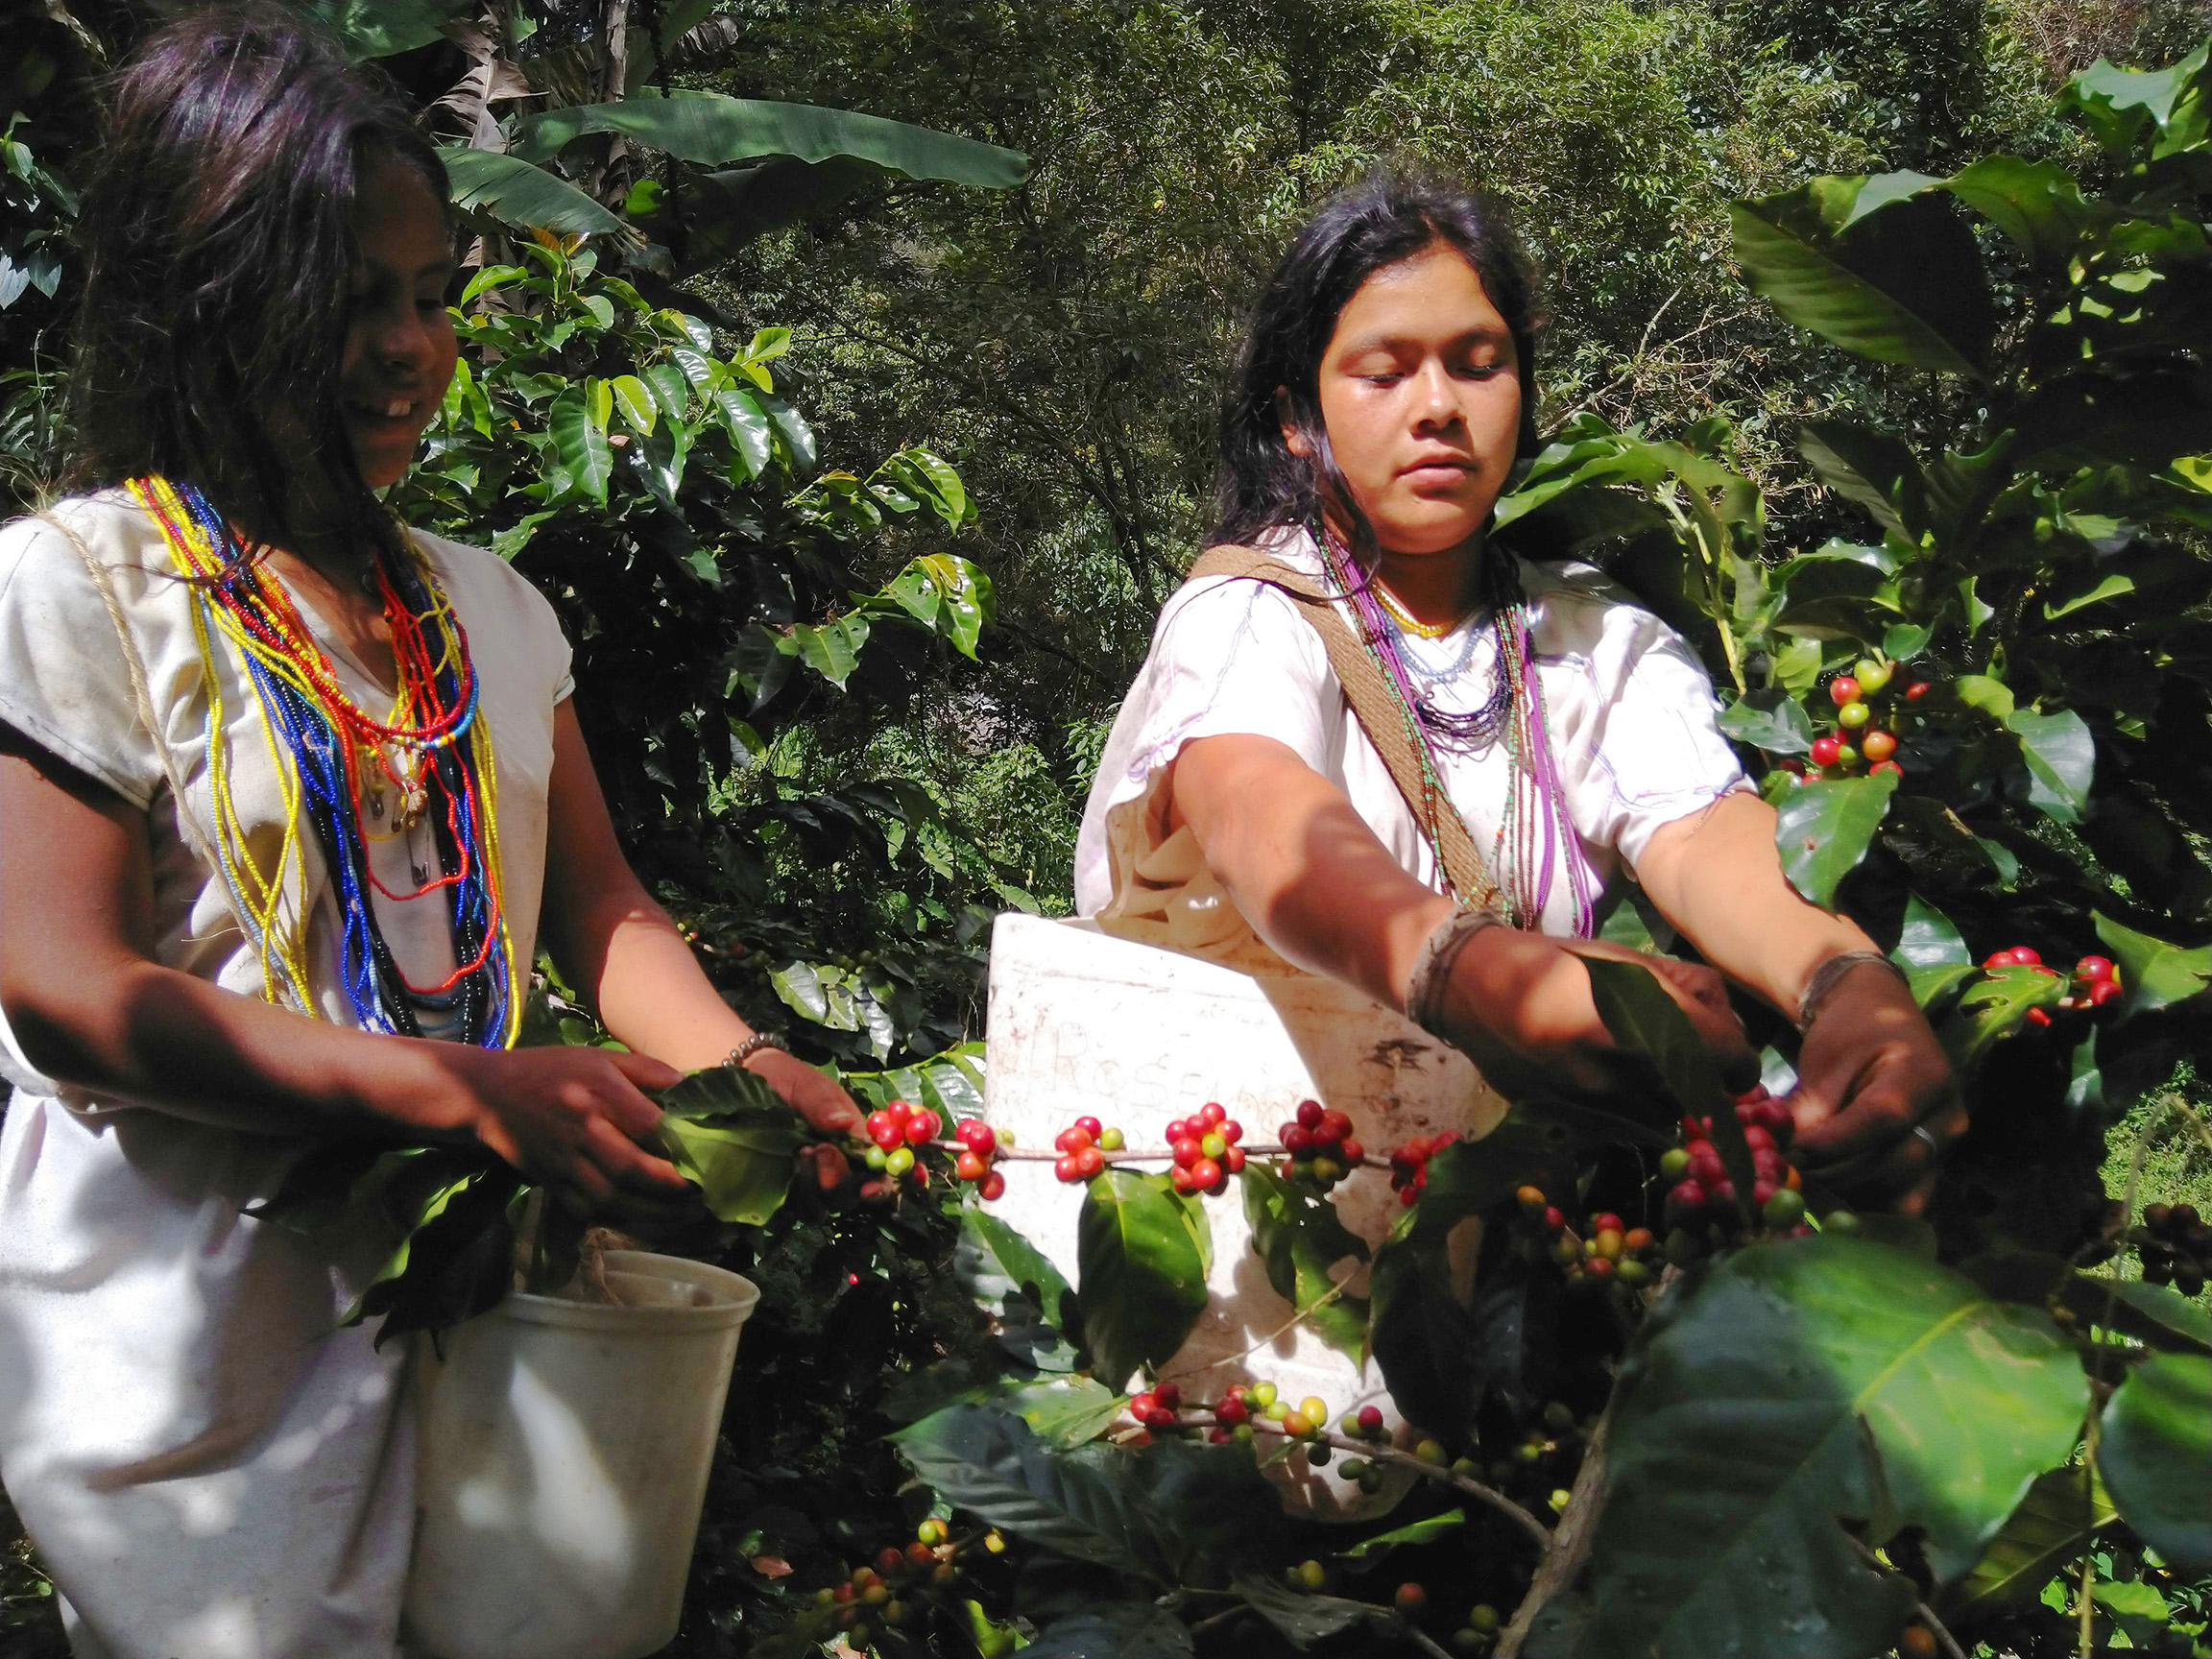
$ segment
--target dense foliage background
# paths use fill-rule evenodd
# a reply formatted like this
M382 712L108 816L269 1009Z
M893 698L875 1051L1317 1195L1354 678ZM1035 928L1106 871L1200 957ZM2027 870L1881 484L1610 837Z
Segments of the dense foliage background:
M553 595L579 645L580 705L630 849L741 1007L871 1091L972 1106L974 1055L926 1062L981 1031L980 974L993 910L1068 907L1072 835L1096 748L1158 609L1206 531L1213 418L1247 300L1288 231L1318 198L1380 157L1470 177L1512 201L1547 280L1546 429L1569 440L1540 478L1553 534L1591 490L1644 497L1668 556L1621 565L1741 689L1747 757L1801 756L1824 675L1886 641L1863 618L1887 607L1951 686L1978 674L2006 693L1991 741L1992 692L1938 698L1919 737L1942 781L1819 840L1850 851L1804 878L1826 894L1873 848L1849 892L1884 941L1910 934L1977 1058L2057 992L1970 966L1996 946L2034 942L2056 960L2109 943L2093 917L2192 947L2212 927L2202 515L2154 472L2212 445L2194 426L2136 466L2135 495L2020 496L1984 516L2065 573L2135 548L2101 520L2155 523L2167 581L2104 632L2056 627L2014 558L1991 566L2015 599L1994 628L1790 561L1837 536L1864 570L1913 548L1968 561L1982 521L1928 523L1894 447L1800 449L1808 420L1930 456L1994 430L2037 389L2036 307L2066 283L1983 236L1994 290L1984 378L1841 351L1747 289L1730 204L1779 197L1813 175L1951 174L2001 152L2125 194L2129 165L2057 100L2094 60L2162 65L2202 41L2212 8L2172 0L1915 0L1883 7L1793 0L1068 0L1055 4L328 0L313 8L385 63L464 156L475 270L456 290L469 371L403 502L417 520L499 548ZM950 1396L911 1374L975 1361L976 1239L929 1205L861 1214L798 1202L761 1232L714 1229L687 1242L752 1269L767 1287L704 1538L685 1651L736 1652L791 1613L786 1589L912 1536L901 1465L878 1434ZM14 4L0 59L0 488L12 511L56 489L71 283L69 179L96 130L89 85L152 21L149 6ZM1952 1210L1949 1260L1997 1240L2075 1249L2095 1190L2205 1198L2191 1045L2147 991L2126 1066L2080 1027L2002 1047L1984 1097L2027 1103L2035 1134L1976 1154L1980 1196ZM1991 1630L1992 1651L2201 1643L2202 1601L2110 1529L2090 1576L2173 1596L2170 1619L2123 1595L2032 1604ZM976 141L948 150L904 131L839 129L827 152L778 127L761 141L565 114L660 87L856 110ZM1618 1343L1603 1333L1572 1340L1555 1386L1587 1429ZM0 1639L52 1643L35 1570L0 1567ZM1049 1559L979 1565L986 1601L1046 1616ZM2089 661L2163 678L2172 705L2065 693ZM1929 811L1962 810L1995 854L1948 860ZM2204 323L2185 306L2141 339L2186 367ZM1791 604L1832 607L1810 661L1787 661ZM1547 1442L1542 1480L1571 1480L1577 1429ZM2076 703L2096 728L2097 806L2071 726ZM553 986L542 1035L591 1035ZM2179 1004L2202 978L2144 950ZM1865 804L1868 779L1839 777L1821 799ZM1763 572L1715 600L1727 556ZM1715 562L1701 588L1680 551L1702 544Z

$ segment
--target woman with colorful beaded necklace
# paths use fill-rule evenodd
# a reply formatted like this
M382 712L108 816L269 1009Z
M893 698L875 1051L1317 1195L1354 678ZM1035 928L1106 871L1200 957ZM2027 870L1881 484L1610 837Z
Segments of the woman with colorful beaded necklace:
M1487 545L1486 524L1513 463L1534 451L1535 361L1529 276L1497 206L1479 197L1382 177L1351 189L1302 229L1262 293L1225 424L1221 511L1213 547L1164 610L1150 652L1108 739L1077 845L1076 905L1111 930L1265 974L1292 967L1342 979L1468 1051L1495 1081L1602 1091L1617 1074L1579 955L1633 953L1592 940L1594 903L1615 878L1629 878L1713 967L1647 956L1731 1075L1746 1084L1758 1074L1722 975L1803 1025L1799 1086L1791 1097L1802 1161L1864 1194L1919 1206L1940 1147L1965 1129L1944 1057L1898 974L1855 926L1804 902L1783 878L1771 812L1749 788L1716 725L1711 684L1682 640L1585 565L1534 564Z
M444 295L454 267L442 165L398 105L276 10L215 9L153 36L116 84L107 156L84 203L85 287L73 388L85 493L0 531L0 993L16 1092L0 1131L0 1474L62 1593L79 1654L208 1659L393 1655L412 1523L411 1424L399 1407L407 1344L373 1349L371 1329L334 1330L378 1241L317 1245L242 1215L315 1138L365 1130L480 1142L580 1209L649 1205L685 1190L675 1168L638 1143L659 1118L644 1093L727 1057L757 1070L826 1132L857 1126L851 1101L819 1073L761 1040L722 1000L621 857L569 704L568 651L548 603L497 557L401 527L379 503L440 406L457 353ZM513 1046L538 939L631 1051Z

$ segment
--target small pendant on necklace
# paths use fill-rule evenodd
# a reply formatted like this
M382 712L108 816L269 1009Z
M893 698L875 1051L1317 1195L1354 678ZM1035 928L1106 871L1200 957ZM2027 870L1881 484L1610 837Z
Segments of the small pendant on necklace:
M381 820L384 815L384 793L380 788L372 792L369 798L369 807L373 817Z

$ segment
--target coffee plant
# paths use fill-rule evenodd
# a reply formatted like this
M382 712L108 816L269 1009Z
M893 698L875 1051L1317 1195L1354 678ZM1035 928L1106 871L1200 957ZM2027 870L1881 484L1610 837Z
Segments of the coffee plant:
M1644 1080L1602 1108L1525 1097L1488 1137L1370 1145L1354 1112L1286 1099L1248 1129L1203 1101L1156 1147L1084 1118L1048 1147L1013 1144L981 1120L982 1049L966 1043L989 912L1030 898L937 791L863 766L868 733L988 644L990 581L950 548L974 513L956 471L924 448L826 469L786 383L788 335L732 325L666 279L758 223L746 209L829 167L847 189L878 158L733 156L728 109L565 98L536 120L473 108L502 137L456 169L489 257L458 298L464 367L401 506L415 521L510 556L553 596L577 648L578 706L626 845L739 1007L787 1009L800 1046L864 1100L866 1133L828 1146L743 1073L702 1073L665 1094L661 1141L702 1199L648 1240L747 1272L766 1293L745 1334L676 1652L711 1656L1373 1654L1782 1656L2205 1652L2212 1548L2212 1335L2204 1221L2177 1195L2099 1185L2112 1126L2178 1072L2212 1067L2212 737L2206 532L2211 532L2212 80L2203 51L2155 75L2095 66L2066 95L2101 156L2082 171L2000 155L1942 177L1824 178L1736 211L1738 263L1784 319L1898 377L1911 426L1809 421L1800 447L1830 494L1834 538L1809 549L1770 545L1767 506L1719 421L1666 436L1571 420L1500 503L1500 535L1532 554L1599 560L1706 651L1734 736L1780 812L1779 850L1798 889L1892 945L1977 1110L1925 1222L1863 1213L1790 1155L1791 1032L1767 1018L1767 1083L1731 1099L1671 1001L1635 966L1591 963L1599 1012ZM394 1253L357 1312L390 1334L450 1325L527 1278L559 1282L589 1243L500 1166L454 1149L352 1144L307 1161L263 1213L285 1226L383 1225ZM1176 1370L1203 1307L1218 1205L1239 1206L1265 1279L1349 1363L1375 1365L1405 1420L1281 1392L1258 1348L1237 1369ZM1073 1280L993 1212L1006 1162L1048 1159L1082 1209ZM1381 1517L1329 1524L1286 1511L1274 1476L1357 1492ZM1378 1244L1343 1225L1332 1193L1387 1173L1400 1205ZM549 974L532 1039L604 1040ZM493 87L524 10L491 6L478 58ZM1616 895L1606 936L1670 948L1655 916ZM663 154L655 176L608 177L614 138ZM663 57L705 8L660 6ZM460 9L392 8L435 35ZM1469 1294L1452 1247L1479 1232Z

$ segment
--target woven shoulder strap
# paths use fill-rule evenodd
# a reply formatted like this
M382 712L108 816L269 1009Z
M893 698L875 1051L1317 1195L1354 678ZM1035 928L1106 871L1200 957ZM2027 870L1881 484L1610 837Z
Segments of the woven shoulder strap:
M1359 726L1384 763L1417 823L1428 828L1452 893L1461 903L1478 909L1497 906L1500 892L1461 815L1447 798L1432 811L1426 804L1423 765L1401 705L1374 659L1315 578L1254 547L1219 544L1205 551L1192 565L1186 579L1224 578L1256 580L1276 588L1299 602L1299 611L1318 636Z

